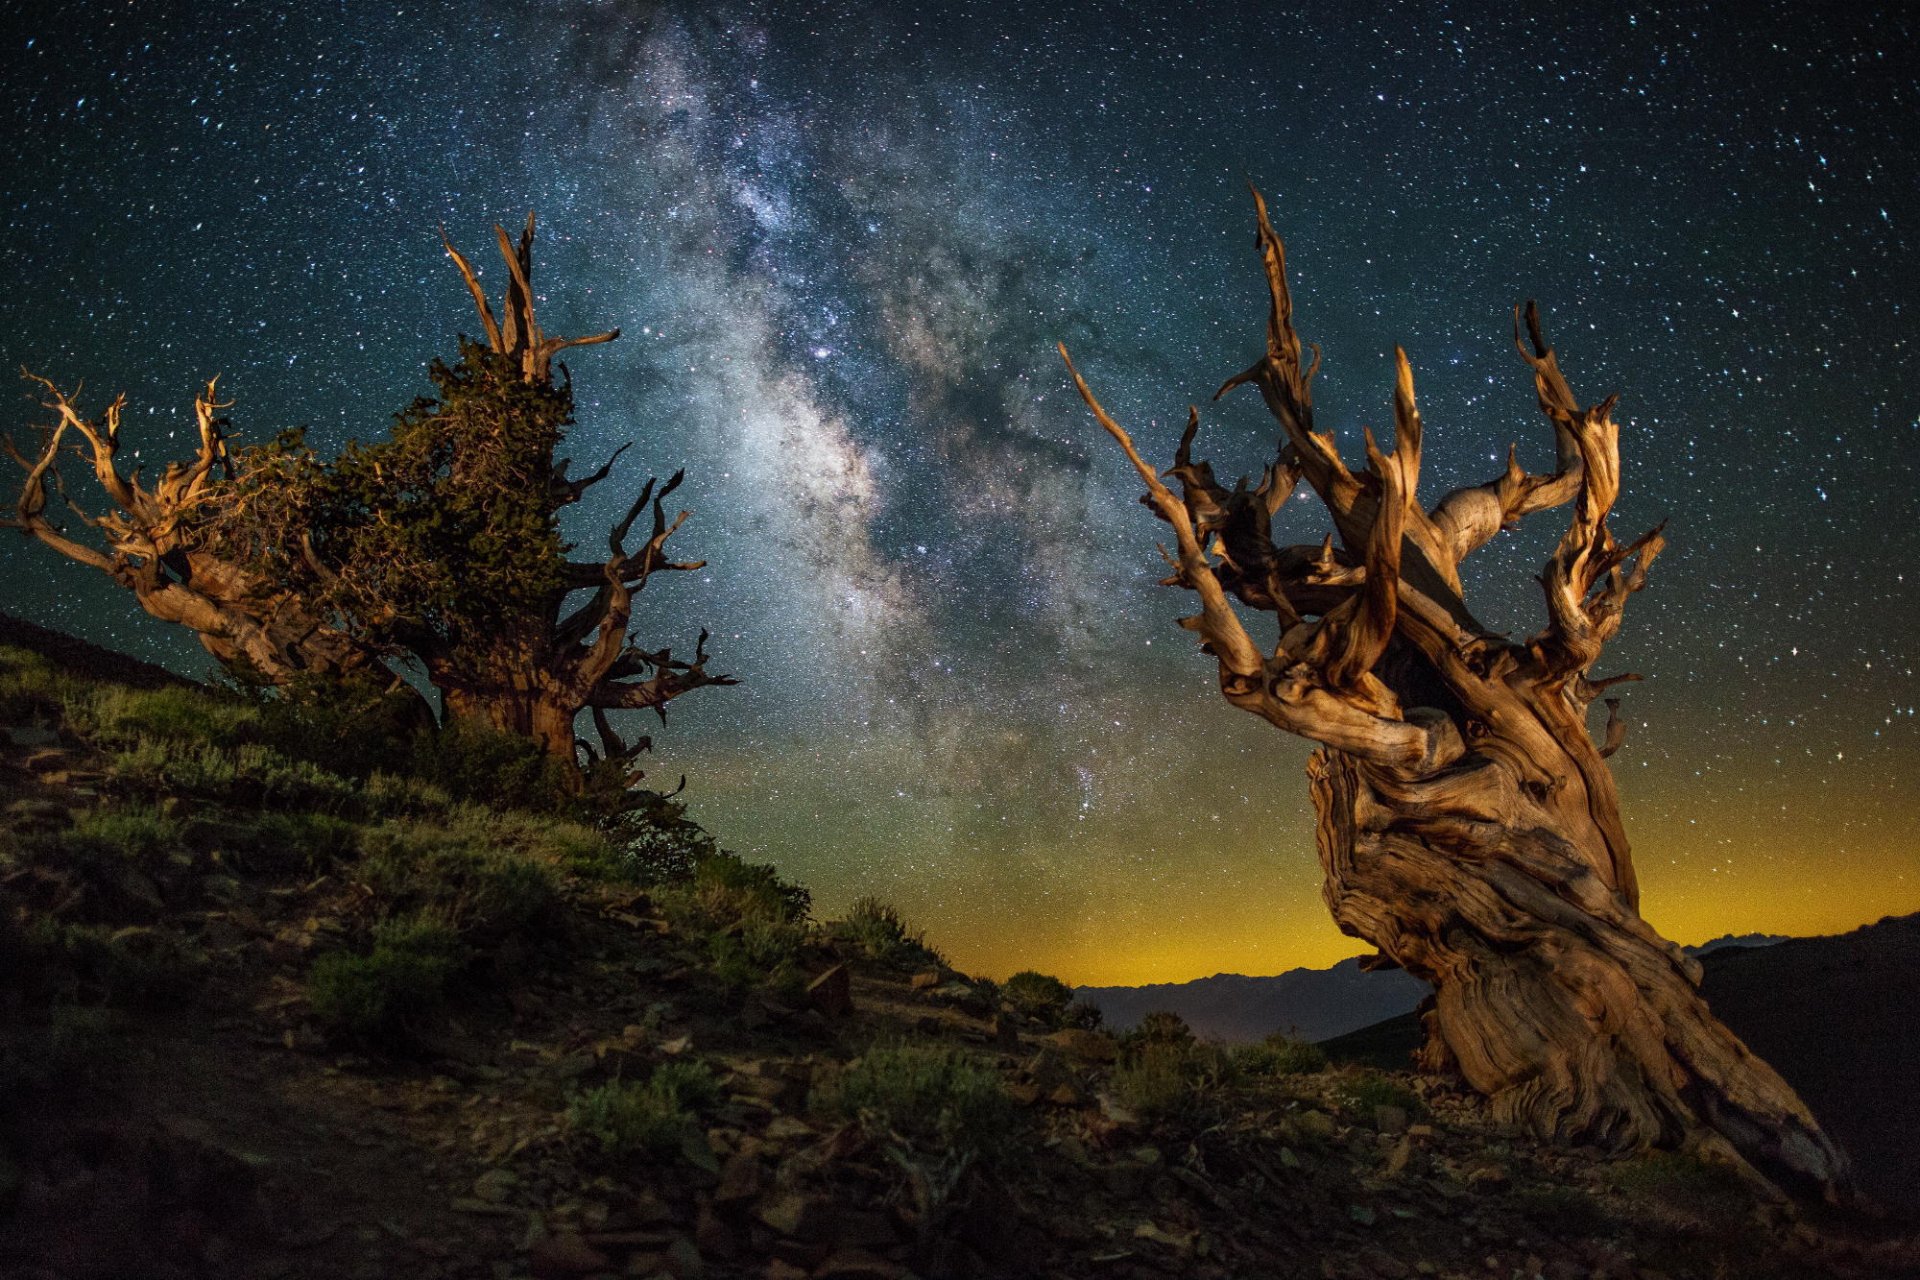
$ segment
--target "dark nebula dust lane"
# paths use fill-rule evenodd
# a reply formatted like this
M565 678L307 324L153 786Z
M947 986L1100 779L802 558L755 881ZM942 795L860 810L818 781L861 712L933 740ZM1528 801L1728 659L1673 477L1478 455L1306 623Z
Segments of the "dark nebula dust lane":
M1300 744L1224 706L1165 589L1136 481L1069 391L1052 344L1065 340L1110 407L1164 460L1186 411L1259 350L1264 309L1246 183L1265 190L1289 249L1301 332L1326 350L1316 399L1348 451L1387 414L1391 344L1408 348L1428 426L1427 497L1495 473L1511 440L1538 465L1552 446L1508 337L1513 303L1537 296L1579 394L1622 393L1625 532L1670 516L1669 550L1607 662L1649 676L1627 696L1632 735L1616 758L1652 921L1684 942L1730 931L1817 932L1920 906L1914 605L1915 357L1916 68L1914 20L1901 7L1622 6L1569 19L1498 5L939 6L554 2L540 5L13 5L0 20L0 103L16 147L0 178L0 358L129 402L128 431L150 466L185 446L192 387L216 371L255 439L300 422L330 446L379 433L472 316L436 228L486 264L491 224L538 210L537 280L551 331L624 330L618 344L571 353L581 418L570 453L590 465L630 438L623 479L688 467L681 549L710 563L643 602L642 641L686 644L703 624L740 687L687 697L656 736L659 777L689 776L693 811L729 844L809 882L828 911L867 891L892 899L959 963L987 974L1033 965L1091 984L1276 970L1350 953L1320 907ZM199 652L83 569L0 539L0 608L191 670ZM1489 624L1523 634L1541 617L1533 574L1560 529L1552 515L1502 538L1472 565L1471 599ZM1205 409L1202 448L1229 477L1270 458L1275 429L1250 393ZM625 505L612 483L574 514L586 539ZM1327 527L1308 502L1281 517L1300 541ZM23 390L0 426L20 433L38 411Z

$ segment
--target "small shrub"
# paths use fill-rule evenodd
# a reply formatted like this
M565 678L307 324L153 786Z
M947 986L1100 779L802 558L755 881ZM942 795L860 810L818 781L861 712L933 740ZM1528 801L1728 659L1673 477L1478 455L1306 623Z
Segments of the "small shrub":
M247 740L259 723L258 710L241 700L204 689L185 686L166 686L154 689L135 689L115 684L99 683L71 687L63 701L68 723L85 736L106 744L129 744L146 738L180 746L231 746Z
M719 1100L718 1083L704 1064L669 1062L658 1065L645 1085L614 1081L576 1096L568 1105L568 1126L591 1139L603 1155L622 1160L638 1154L664 1155L679 1150L692 1131L698 1112Z
M1058 1023L1072 999L1072 991L1064 982L1052 976L1029 970L1015 973L1001 986L1001 1001L1017 1013L1048 1023Z
M1080 999L1074 999L1060 1014L1060 1024L1064 1027L1091 1030L1098 1030L1102 1025L1104 1018L1102 1010L1096 1005Z
M465 950L456 932L445 922L425 915L385 921L375 931L373 951L365 956L336 951L320 957L309 973L308 998L316 1017L331 1030L369 1041L390 1038L443 1000L448 983L464 961Z
M701 859L688 882L663 886L657 896L662 908L675 923L698 929L722 929L751 920L804 921L811 901L807 889L784 882L770 865L748 863L732 853L722 852Z
M453 804L452 797L441 787L421 779L375 769L367 778L360 788L361 801L368 815L375 817L426 816L445 814Z
M44 656L29 650L0 645L0 717L11 723L21 723L32 717L53 717L61 714L61 708L68 694L69 678Z
M721 853L712 836L686 816L685 806L667 796L650 790L626 791L622 808L603 823L611 841L615 844L630 879L643 886L690 882L700 861Z
M1140 1051L1149 1046L1164 1045L1184 1049L1197 1043L1195 1035L1183 1018L1173 1011L1156 1010L1146 1014L1134 1028L1121 1037L1121 1049L1123 1053Z
M1257 1044L1239 1046L1233 1051L1238 1069L1248 1076L1280 1076L1313 1074L1323 1070L1329 1065L1325 1053L1315 1044L1276 1031Z
M1568 1186L1542 1186L1519 1189L1512 1194L1512 1203L1540 1230L1560 1239L1592 1237L1610 1234L1616 1225L1597 1201L1584 1191Z
M364 832L360 842L364 853L359 871L370 885L404 908L433 911L466 933L501 936L523 930L547 914L558 897L552 869L522 854L496 846L470 825L454 829L395 820Z
M853 902L845 919L829 927L834 938L849 944L870 960L901 967L916 966L939 962L941 958L936 951L926 945L923 932L909 929L894 907L874 897L866 896Z
M1218 1109L1223 1092L1238 1080L1234 1057L1221 1048L1174 1039L1136 1042L1117 1064L1109 1080L1114 1096L1122 1105L1148 1121L1190 1121L1207 1117Z
M1352 1072L1340 1081L1335 1092L1343 1106L1363 1116L1371 1116L1377 1106L1392 1106L1400 1108L1412 1116L1424 1115L1425 1107L1419 1096L1409 1089L1379 1072L1361 1069Z
M184 828L181 822L148 805L128 805L94 809L81 813L61 840L69 850L89 859L122 860L149 867L164 863L166 855L179 849Z
M766 987L789 994L804 983L800 967L801 954L807 940L807 931L804 926L782 920L751 919L734 929L709 935L709 952L713 972L730 986L738 988Z
M816 1089L814 1106L830 1115L859 1122L870 1135L924 1151L950 1154L961 1165L998 1159L1009 1151L1018 1128L1018 1114L998 1072L967 1053L954 1049L908 1045L872 1048Z

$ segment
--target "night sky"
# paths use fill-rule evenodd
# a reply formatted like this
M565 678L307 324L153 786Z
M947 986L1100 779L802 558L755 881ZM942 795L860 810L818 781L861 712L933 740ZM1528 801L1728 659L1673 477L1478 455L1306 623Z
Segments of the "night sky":
M635 635L651 648L711 628L716 667L744 681L675 702L653 769L727 845L809 883L824 914L867 892L891 899L963 968L996 976L1031 965L1086 984L1272 972L1354 953L1321 906L1301 743L1227 706L1176 617L1136 478L1069 391L1052 344L1064 339L1110 408L1165 462L1186 409L1260 352L1265 309L1246 183L1262 187L1289 248L1301 334L1324 345L1320 416L1356 457L1360 423L1387 424L1393 342L1410 352L1428 433L1424 497L1493 476L1511 439L1536 470L1551 463L1551 436L1509 338L1511 305L1536 296L1577 394L1622 393L1623 537L1670 516L1669 546L1598 673L1645 672L1625 696L1633 732L1615 759L1651 921L1685 943L1727 931L1828 932L1920 906L1918 576L1920 80L1913 19L1901 5L1580 6L1577 18L1518 5L969 6L597 3L247 3L10 5L0 17L0 112L11 146L0 180L0 363L129 397L127 435L155 465L187 448L192 390L217 371L249 440L304 422L323 446L377 436L475 317L436 237L441 222L499 289L489 225L541 214L535 264L550 332L625 331L620 343L573 353L583 463L632 438L624 482L685 466L691 519L672 545L711 567L647 587ZM0 542L0 608L199 673L199 650L100 577L10 535ZM1486 623L1524 634L1542 619L1534 574L1565 523L1556 511L1497 541L1469 565L1468 597ZM1277 431L1250 390L1208 411L1200 445L1228 477L1266 461ZM631 490L607 483L573 516L583 541L617 516ZM1284 541L1318 540L1326 522L1310 501L1282 514ZM0 424L20 434L38 414L24 387Z

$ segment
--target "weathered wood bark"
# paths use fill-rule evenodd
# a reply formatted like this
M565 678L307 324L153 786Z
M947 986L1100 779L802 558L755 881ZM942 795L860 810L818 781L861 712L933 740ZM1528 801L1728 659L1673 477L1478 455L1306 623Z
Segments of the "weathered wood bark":
M523 616L501 618L497 637L488 645L420 637L412 646L445 696L448 715L535 740L549 754L574 763L582 751L590 758L629 763L651 745L646 737L627 742L612 726L607 711L652 709L664 717L667 702L697 687L736 684L734 678L705 671L707 632L700 632L692 662L675 659L670 649L648 651L629 641L635 597L654 572L701 570L706 562L668 560L663 546L690 514L685 509L669 520L663 503L684 481L678 471L663 484L649 478L620 522L609 533L605 561L570 561L563 566L558 586ZM619 329L575 339L547 335L536 320L531 282L535 221L531 212L517 243L496 225L497 245L509 278L497 317L470 262L443 236L443 245L466 283L491 351L512 361L528 385L552 388L552 357L565 349L614 341ZM556 513L608 477L625 444L593 473L570 478L570 460L544 457L538 467L548 472L548 510ZM652 532L636 552L626 548L633 525L651 506ZM582 711L592 716L597 743L578 737L575 726ZM593 592L582 604L571 601L583 589Z
M194 400L199 446L191 462L170 462L157 484L144 486L137 469L123 474L118 463L125 396L116 398L98 419L87 418L49 379L26 374L51 397L44 404L55 416L31 459L8 437L3 446L25 473L12 518L3 521L65 557L99 570L132 591L140 607L154 617L191 628L205 648L224 665L279 686L299 680L371 676L392 680L370 648L318 617L300 593L249 569L222 550L211 518L236 494L221 410L231 406L217 400L215 380ZM101 515L90 515L67 495L58 466L64 453L83 460L112 507ZM49 497L57 490L79 521L98 532L97 540L71 536L48 516Z
M1222 690L1230 703L1322 745L1309 766L1326 900L1341 929L1378 947L1377 965L1398 965L1435 985L1422 1066L1458 1072L1504 1119L1547 1137L1617 1148L1683 1147L1734 1158L1786 1189L1836 1195L1847 1189L1846 1162L1790 1087L1714 1018L1697 991L1698 965L1646 924L1608 757L1625 738L1615 698L1599 745L1588 735L1587 710L1609 684L1588 674L1663 544L1659 529L1623 545L1607 529L1621 474L1612 399L1584 409L1567 386L1530 303L1514 335L1556 439L1554 470L1529 474L1511 450L1504 474L1422 509L1416 499L1423 430L1406 353L1396 350L1393 451L1383 452L1368 432L1365 470L1350 470L1329 435L1314 431L1311 383L1320 355L1303 365L1285 274L1284 248L1256 191L1258 234L1271 300L1265 355L1215 395L1253 383L1283 429L1279 453L1258 486L1227 489L1191 453L1199 415L1193 410L1165 484L1067 361L1080 394L1147 483L1146 503L1177 535L1169 584L1195 591L1201 612L1181 621L1218 661ZM1459 573L1470 553L1524 515L1571 503L1570 525L1542 573L1548 625L1519 644L1490 632L1471 615ZM1317 545L1276 545L1271 520L1304 479L1330 514L1335 532ZM1275 616L1279 643L1267 652L1250 635L1234 603Z

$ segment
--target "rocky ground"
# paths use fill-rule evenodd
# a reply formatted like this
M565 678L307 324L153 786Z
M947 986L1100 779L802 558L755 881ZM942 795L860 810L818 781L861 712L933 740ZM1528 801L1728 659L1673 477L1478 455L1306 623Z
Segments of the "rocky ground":
M256 751L228 775L145 703L88 702L14 658L14 690L0 689L0 910L0 1099L0 1275L11 1277L517 1277L1298 1276L1582 1279L1920 1274L1920 1245L1902 1224L1770 1202L1727 1173L1671 1155L1617 1161L1503 1135L1445 1082L1322 1064L1298 1045L1229 1054L1190 1043L1175 1024L1116 1039L1068 1009L956 973L883 913L856 927L757 915L741 877L640 884L576 827L497 813L481 825L504 857L540 867L542 910L510 921L423 834L454 832L475 848L475 811L388 780L385 810L313 776L295 787ZM401 954L387 921L402 901L429 902L459 936L459 959L431 971L446 984L387 1017L326 987L324 957ZM404 879L395 881L394 830L418 837ZM199 750L198 774L155 763L154 737L178 759ZM646 1085L651 1111L617 1112Z

